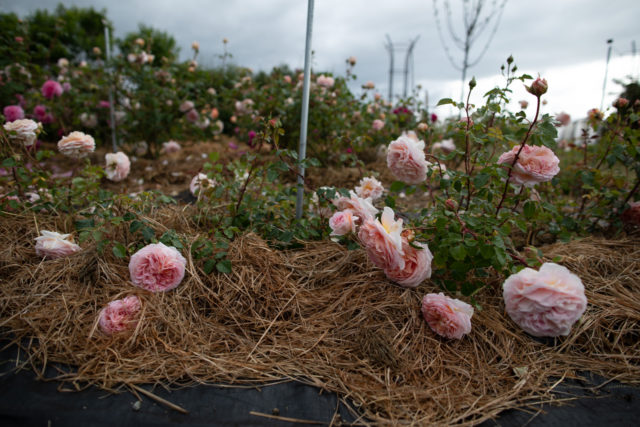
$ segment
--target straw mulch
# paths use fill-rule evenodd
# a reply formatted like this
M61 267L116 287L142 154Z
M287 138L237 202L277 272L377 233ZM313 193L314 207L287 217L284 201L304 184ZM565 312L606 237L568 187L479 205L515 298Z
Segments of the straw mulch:
M186 250L188 272L182 284L173 292L153 294L130 285L127 263L108 254L100 256L90 247L67 259L41 261L32 249L37 228L71 232L71 219L14 215L0 219L0 322L3 338L12 338L28 355L27 365L40 374L57 362L72 365L75 369L60 369L59 379L80 389L92 384L110 390L124 390L137 384L181 385L195 383L253 384L293 379L333 391L362 415L358 422L391 422L423 424L475 424L509 408L525 407L559 398L552 392L559 379L571 377L584 368L601 375L634 384L640 383L640 292L640 241L631 239L610 241L593 238L545 248L548 257L563 255L563 264L583 278L589 303L587 312L568 337L542 342L525 335L506 315L499 290L500 280L496 278L479 298L484 310L474 313L472 333L459 341L441 339L431 331L419 312L422 295L439 291L429 282L412 291L394 285L368 263L364 251L349 251L331 242L309 243L304 250L284 252L271 249L258 236L249 234L235 241L230 254L233 264L233 273L205 275ZM140 321L134 333L110 338L101 334L96 323L98 311L111 300L136 293L144 303ZM176 213L158 217L158 222L186 233L190 225Z

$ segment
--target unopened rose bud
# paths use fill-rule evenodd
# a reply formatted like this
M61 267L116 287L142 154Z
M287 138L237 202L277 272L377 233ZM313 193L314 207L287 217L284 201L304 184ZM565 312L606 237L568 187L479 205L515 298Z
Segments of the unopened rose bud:
M457 203L452 199L447 199L445 202L445 204L446 208L452 211L456 211L457 209Z
M477 83L475 77L473 77L469 83L469 84L470 89L474 89L472 88L476 87Z
M507 64L511 65L509 64L513 63L514 59L512 55L510 55L507 59Z
M137 38L135 41L135 45L136 44L142 47L145 43L144 39L140 38Z
M94 55L101 55L101 49L99 47L95 46L94 48L93 46L93 51Z
M198 42L196 41L194 41L191 46L193 50L197 52L199 51L199 47L200 47Z
M354 56L350 56L352 57L349 57L347 61L351 66L355 66L356 62L356 58Z
M548 86L546 79L544 79L539 77L534 80L534 82L530 85L532 86L525 86L527 91L537 97L541 96L547 92Z
M428 130L428 125L426 123L422 122L418 124L417 127L418 130L423 132L427 130Z
M226 44L228 43L228 39L227 38L223 38L223 43Z

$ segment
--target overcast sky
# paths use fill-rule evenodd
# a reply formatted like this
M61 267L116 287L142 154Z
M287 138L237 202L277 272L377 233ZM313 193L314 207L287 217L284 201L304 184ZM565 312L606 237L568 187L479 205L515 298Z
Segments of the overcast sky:
M549 84L547 112L567 111L575 118L584 116L589 108L600 107L608 39L614 39L605 108L622 89L611 80L633 74L638 79L639 58L632 56L632 41L640 42L640 0L539 0L535 1L511 0L506 4L498 29L487 53L468 75L477 77L479 84L476 92L480 95L500 83L499 66L512 54L520 71L545 77ZM105 9L115 28L115 36L121 37L143 23L168 32L178 41L183 59L190 55L190 44L197 40L202 48L198 62L209 65L219 65L223 37L229 40L228 48L236 64L258 70L267 70L284 62L294 68L303 68L307 0L131 0L123 1L95 0L65 0L62 4ZM419 36L414 51L414 80L428 90L431 105L443 97L460 98L460 73L448 61L437 31L433 0L315 0L313 27L314 70L344 75L346 58L355 56L358 62L355 69L359 85L371 80L386 98L390 55L385 49L385 34L395 43L405 43ZM23 16L39 8L53 9L60 1L38 0L0 0L1 9ZM459 31L463 20L458 1L453 0L452 21ZM532 98L516 83L513 109L519 99ZM478 54L490 32L489 28L474 46L471 57ZM445 28L444 36L455 59L461 60L461 52L454 47ZM394 81L394 94L401 93L403 80L399 74ZM395 59L397 69L404 63L404 51L397 51ZM494 0L486 0L488 10ZM438 2L443 17L442 1Z

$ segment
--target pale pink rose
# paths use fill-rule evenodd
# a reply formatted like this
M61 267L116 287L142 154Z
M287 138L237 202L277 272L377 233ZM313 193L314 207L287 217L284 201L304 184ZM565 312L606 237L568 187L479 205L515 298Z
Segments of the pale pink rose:
M527 268L507 278L503 286L503 296L507 312L513 321L525 331L534 336L538 337L568 335L572 326L582 315L586 309L587 301L584 291L584 287L579 277L571 273L566 267L551 263L546 263L541 266L539 271Z
M185 113L193 109L195 105L194 104L192 101L187 100L183 102L182 102L180 106L179 107L179 111L183 113Z
M74 131L61 139L57 145L60 152L65 155L74 158L80 158L84 157L89 153L95 151L95 142L93 137L82 132Z
M185 273L186 260L176 248L167 246L162 243L148 245L136 252L130 259L129 268L131 280L135 285L152 292L167 291L177 287L184 277Z
M84 112L79 115L79 119L81 123L84 127L91 128L97 127L98 122L97 114Z
M190 184L190 192L196 197L202 188L203 192L210 188L215 187L216 183L214 179L209 179L206 174L202 173L197 174L199 175L194 176Z
M63 92L63 89L60 83L54 80L48 80L42 85L41 91L43 96L48 99L52 99L57 96L61 96Z
M30 119L20 119L11 122L5 123L4 128L8 133L8 137L16 142L21 143L26 147L30 147L36 142L37 136L40 132L41 128L40 124Z
M394 213L391 208L385 207L380 220L371 218L367 219L360 227L358 237L373 264L384 270L404 269L405 265L401 234L402 232L402 219L394 220Z
M332 77L324 76L326 75L321 75L317 77L316 82L318 85L326 88L330 88L334 86L335 82L335 81Z
M373 177L365 177L359 182L359 186L355 187L355 191L358 196L362 198L369 198L373 201L378 199L382 196L384 189L380 181Z
M20 119L24 119L25 115L24 111L20 105L10 105L4 107L3 112L7 122L12 122Z
M565 112L560 113L556 115L556 120L558 124L558 126L566 126L570 123L571 119L570 115L569 114Z
M371 203L371 199L358 197L355 192L350 192L350 197L340 197L332 201L335 206L340 210L351 210L355 216L356 215L360 222L373 217L379 212Z
M332 230L331 236L340 236L351 233L355 233L357 217L353 215L353 212L349 210L337 212L329 219L329 225Z
M283 79L287 84L291 84L292 81L291 76L287 75L284 75Z
M362 87L365 89L374 89L375 87L375 86L374 82L370 81L367 81Z
M411 246L405 238L403 238L403 250L404 268L400 269L385 269L384 273L390 280L404 287L412 288L416 287L426 279L431 277L432 270L431 267L433 256L429 249L428 245L414 241L413 244L423 249L418 249Z
M410 184L418 184L426 180L427 166L424 150L424 141L415 139L410 135L403 134L396 140L390 143L387 152L387 165L395 177L401 181Z
M214 107L211 111L210 116L212 120L216 120L219 116L219 111L218 109Z
M452 339L460 339L471 331L471 318L474 312L473 307L462 301L448 297L441 293L436 294L432 293L424 296L422 303L422 314L432 330L441 336Z
M81 247L74 243L71 234L61 234L56 232L41 230L41 235L34 240L36 240L35 251L38 256L43 256L50 259L65 257L81 250Z
M241 115L250 114L253 110L254 101L251 99L243 99L245 100L235 102L235 108L239 115Z
M418 122L417 129L422 132L423 132L427 131L429 127L427 123L421 122L419 124Z
M522 110L523 108L523 110L527 108L529 103L527 102L529 101L524 100L520 100L519 103Z
M451 153L451 152L455 151L456 147L454 142L453 139L446 139L439 142L433 144L432 149L435 150L440 150L447 154Z
M174 141L167 141L162 144L162 149L165 153L169 154L174 153L180 151L181 147L180 144Z
M379 119L375 119L372 123L372 129L376 131L377 131L381 130L384 126L384 121L383 121Z
M191 46L194 51L199 51L200 46L199 43L200 42L194 41Z
M134 295L122 299L109 302L107 306L102 309L99 314L99 325L103 333L110 335L135 328L138 322L137 318L141 308L141 304L139 298Z
M188 111L185 116L188 121L192 123L196 123L199 119L199 113L194 109L192 109Z
M560 170L559 166L559 160L555 155L552 150L544 146L535 146L525 145L520 153L517 163L513 167L511 178L511 182L529 187L531 187L538 183L550 181ZM498 163L510 166L515 158L521 146L517 145L511 150L501 155L498 160Z
M130 171L130 167L131 163L128 157L125 153L121 152L115 153L107 153L105 156L106 162L105 171L107 179L112 181L117 182L124 180L128 175Z

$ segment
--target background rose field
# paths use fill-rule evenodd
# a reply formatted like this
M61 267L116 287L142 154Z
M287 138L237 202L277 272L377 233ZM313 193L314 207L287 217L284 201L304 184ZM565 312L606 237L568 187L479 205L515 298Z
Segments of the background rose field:
M555 83L541 75L522 74L511 56L496 66L504 80L478 100L476 78L466 81L463 103L447 98L438 101L457 113L440 118L412 92L408 97L385 100L371 81L357 86L358 61L355 55L344 59L344 74L311 69L307 159L298 159L304 74L285 65L258 72L234 63L227 39L221 40L221 66L199 65L200 44L194 40L188 60L181 60L173 35L145 25L105 46L106 12L61 6L54 12L39 11L30 15L0 14L0 100L3 126L0 135L0 221L2 228L0 322L3 336L29 355L21 365L39 372L58 362L73 367L56 377L80 390L94 384L112 392L134 390L141 384L176 386L200 383L252 384L292 379L338 393L360 423L401 422L420 424L479 423L506 409L554 401L552 378L575 378L582 369L636 385L640 379L638 340L640 304L637 293L640 210L640 93L637 81L620 85L620 95L605 112L587 104L579 135L565 131L572 121L567 114L550 115L543 106ZM296 181L303 176L304 215L296 219ZM528 98L514 111L511 102L515 88L525 88Z

